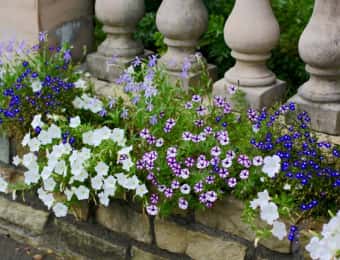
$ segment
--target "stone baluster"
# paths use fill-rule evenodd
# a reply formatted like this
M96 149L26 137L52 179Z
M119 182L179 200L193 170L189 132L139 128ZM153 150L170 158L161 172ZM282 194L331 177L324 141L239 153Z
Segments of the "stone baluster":
M187 89L190 86L197 86L200 82L203 68L202 64L206 65L209 73L212 78L216 77L216 67L212 65L207 65L205 60L202 56L196 53L199 39L206 30L208 25L208 14L207 9L201 0L163 0L163 1L157 13L156 23L159 30L165 37L164 41L168 48L167 52L160 58L160 62L165 68L169 74L170 80L175 81L180 80L183 87Z
M310 75L310 79L298 89L298 93L290 101L297 103L300 109L308 112L311 118L312 129L334 135L340 135L340 40L340 2L337 0L316 0L312 16L299 41L299 52L302 59L306 64L306 70Z
M133 34L136 30L136 26L145 13L145 9L144 0L96 0L95 8L96 16L103 24L103 29L107 34L107 38L98 48L97 52L92 54L88 55L87 61L88 69L94 77L107 81L114 82L121 74L124 68L128 66L134 60L136 56L140 56L144 55L144 48L141 42L137 41L133 38Z
M226 44L233 50L231 54L236 60L236 65L225 73L225 77L214 84L214 95L229 96L228 87L232 85L237 86L246 94L246 98L250 106L256 108L269 107L276 101L281 99L285 91L286 84L276 78L275 74L268 69L266 65L267 60L271 57L271 50L277 45L280 35L280 31L278 23L273 13L269 0L236 0L234 7L226 23L224 32Z

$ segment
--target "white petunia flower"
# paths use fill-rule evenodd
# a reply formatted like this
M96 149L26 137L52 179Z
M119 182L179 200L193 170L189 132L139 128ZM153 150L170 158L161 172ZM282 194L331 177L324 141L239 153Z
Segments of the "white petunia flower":
M14 156L12 160L13 165L17 166L20 165L20 164L22 161L19 156Z
M131 159L130 157L124 160L123 161L122 163L123 167L122 165L123 170L127 171L128 173L131 168L132 166L133 168L134 164Z
M79 88L85 90L87 87L87 83L86 81L82 79L79 79L74 83L75 87L75 88Z
M31 138L30 133L27 133L24 137L21 143L23 147L24 146L27 146L29 141L30 141Z
M261 219L265 221L270 225L273 225L273 222L279 218L278 209L278 208L275 203L271 202L270 202L267 204L262 206L260 212L261 210L260 215Z
M42 89L42 85L40 81L38 80L34 80L31 85L31 87L33 91L33 92L37 92L41 90Z
M29 148L31 152L38 152L40 148L40 144L41 145L39 140L36 138L32 138L34 139L30 139L30 141L28 143Z
M31 123L31 127L32 125L33 129L36 129L38 127L42 128L44 125L45 124L41 121L42 115L40 114L36 115L35 115L32 122Z
M109 170L109 166L105 163L104 162L100 162L96 165L95 169L96 173L101 176L105 176L107 175Z
M112 132L111 139L117 143L118 145L122 147L125 146L126 141L125 137L125 133L124 129L115 128Z
M39 188L37 192L38 194L39 199L43 202L45 206L49 209L51 208L55 200L53 196L53 194L45 192L42 188Z
M24 179L25 183L25 184L29 185L38 183L40 178L39 172L38 171L30 170L29 170L24 173L25 181Z
M53 170L53 168L46 166L45 166L42 171L41 174L41 178L44 180L48 179L51 175Z
M283 238L287 236L287 234L286 225L282 222L278 221L274 221L273 224L273 229L271 231L273 235L274 236L278 238L279 240L283 240Z
M89 198L89 191L90 193L89 189L84 186L79 186L79 187L75 189L75 194L79 200L85 200Z
M147 188L145 184L141 184L143 185L138 185L136 189L136 195L142 197L146 194L148 193L148 192Z
M106 192L102 192L98 194L98 196L100 204L101 204L106 207L110 206L109 205L109 201L110 202L108 194L104 193Z
M53 178L49 178L43 181L44 185L44 189L47 191L51 191L50 192L54 191L55 188L57 184Z
M72 128L76 128L81 125L81 120L79 116L77 116L72 118L71 117L69 126Z
M7 192L8 184L0 175L0 192L4 192L3 193Z
M65 189L64 193L66 196L67 201L70 201L72 198L74 194L75 193L71 190L67 189Z
M268 156L264 158L264 164L262 168L262 171L270 177L272 178L276 176L275 175L279 173L281 166L281 160L279 156L275 155L273 156Z
M52 124L47 131L50 138L55 139L61 139L61 135L62 133L60 128L54 124Z
M110 176L104 180L104 189L116 189L116 186L117 180L114 176Z
M48 132L44 130L42 130L38 136L38 140L40 141L42 145L46 145L52 143L52 139Z
M56 217L65 217L67 214L68 210L67 206L66 206L62 203L56 203L53 207L53 211Z
M92 178L91 179L91 185L94 190L100 190L102 188L103 184L103 180L102 176L98 175L96 177Z
M139 181L136 175L132 176L131 178L127 178L121 182L120 183L118 179L118 182L122 187L127 189L130 190L134 190L138 187L139 183Z
M253 201L250 202L251 208L256 209L258 207L262 207L267 204L268 204L270 199L269 194L267 190L262 191L264 192L259 192L258 194L258 198L253 200Z

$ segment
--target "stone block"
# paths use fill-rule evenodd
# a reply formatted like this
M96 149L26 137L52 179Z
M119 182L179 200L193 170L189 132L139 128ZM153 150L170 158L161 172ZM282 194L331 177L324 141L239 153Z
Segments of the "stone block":
M192 259L201 260L211 259L214 260L240 260L245 259L247 247L236 242L232 241L226 241L219 238L208 236L208 235L196 232L190 232L189 239L189 243L185 254L189 255Z
M171 252L180 253L185 253L189 242L187 237L189 236L188 231L183 227L171 222L165 220L160 218L156 218L155 223L155 231L156 243L160 248L165 249Z
M70 42L74 47L73 52L74 58L78 60L83 56L83 46L87 46L87 50L91 50L93 46L93 15L94 5L93 0L24 0L2 0L0 3L0 41L6 41L12 39L23 41L23 40L31 45L36 44L38 40L38 33L44 31L48 32L49 36L49 44L54 45L59 44L65 41Z
M10 201L4 198L0 197L0 218L10 223L14 224L23 228L33 233L40 234L42 233L45 226L49 217L49 213L44 211L34 209L30 207L16 202Z
M296 95L290 99L289 102L293 102L297 104L300 111L307 111L311 119L311 126L313 130L324 133L332 135L340 135L340 103L314 103L306 100L302 98L298 95Z
M0 161L4 163L9 164L10 162L10 146L9 139L4 135L0 134Z
M270 86L260 87L247 87L239 86L239 89L245 93L245 97L250 107L257 108L255 109L260 109L264 107L269 107L273 106L277 102L282 100L285 94L286 90L286 83L280 80L277 80L276 83ZM230 95L227 90L228 86L235 84L228 83L224 78L216 82L213 87L213 95L225 96L229 101Z
M241 218L244 207L242 201L236 199L230 196L223 200L218 202L213 208L202 212L197 212L195 216L196 217L196 221L211 228L220 230L251 241L255 240L256 235L247 224L243 222ZM290 244L287 239L281 240L273 237L269 239L260 240L260 244L274 251L285 253L290 253ZM258 219L257 222L260 227L265 226L265 223Z
M216 205L211 209L196 212L195 217L197 222L210 227L214 229L222 230L223 231L246 239L252 241L255 239L255 234L248 225L242 222L241 218L244 207L244 204L240 201L236 199L229 195L228 197L216 203Z
M134 260L163 260L167 259L158 255L155 255L151 253L144 251L138 248L133 246L131 250L131 259Z
M88 257L85 259L101 259L105 260L114 259L121 260L126 259L126 248L123 246L111 243L97 236L91 234L85 231L78 228L74 225L68 223L61 220L55 219L54 221L60 233L61 238L66 247L73 252L75 252Z
M226 241L216 237L212 237L202 233L195 231L188 230L184 227L183 227L171 222L157 218L155 222L155 228L156 242L159 247L175 253L181 253L186 254L192 258L197 260L212 259L216 260L223 259L234 260L244 259L246 252L246 247L234 241Z
M147 243L151 243L152 239L151 235L151 231L149 219L147 215L143 215L135 211L127 206L121 204L117 202L113 202L109 207L105 207L101 206L97 209L96 216L98 223L111 230L120 233L122 233L136 240Z
M202 79L202 71L194 72L190 72L189 71L187 79L182 77L180 72L177 72L167 71L170 83L174 84L178 84L186 90L188 90L190 86L191 87L195 89L203 88L207 88L207 86L200 86L203 84ZM216 81L218 76L217 73L217 69L216 65L208 64L207 68L207 72L208 74L210 79L214 82Z

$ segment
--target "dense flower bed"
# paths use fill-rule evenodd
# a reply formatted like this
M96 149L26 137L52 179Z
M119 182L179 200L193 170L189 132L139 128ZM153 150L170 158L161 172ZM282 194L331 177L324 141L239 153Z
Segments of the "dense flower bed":
M7 58L9 52L13 57L2 65L0 109L0 118L3 129L24 135L22 145L27 147L29 153L13 158L13 164L25 166L24 183L8 183L0 177L0 191L22 192L33 189L45 205L59 217L65 216L72 207L83 201L96 205L108 206L112 198L123 197L127 194L142 202L148 214L165 216L179 210L209 210L223 197L232 194L246 202L246 207L243 220L249 223L257 233L258 239L272 235L280 239L299 240L299 223L307 218L329 217L328 212L338 212L340 203L340 172L336 165L339 161L339 148L325 142L319 142L307 125L310 120L307 114L298 112L295 104L283 104L278 109L257 111L246 107L242 95L235 86L228 87L233 102L229 102L223 97L210 97L209 88L185 92L168 81L166 73L157 64L157 56L151 56L145 62L137 58L116 82L124 89L124 98L120 96L102 98L94 95L90 80L81 72L75 72L67 46L60 48L46 48L45 34L41 34L41 47L36 47L25 54L13 54L14 49L7 48L3 53ZM324 229L321 238L313 238L307 249L315 259L329 259L339 253L338 213ZM181 75L186 78L191 59L200 59L199 54L187 60ZM267 224L264 228L254 225L257 214ZM330 240L336 241L326 247L322 246ZM284 124L284 118L289 118L289 124Z

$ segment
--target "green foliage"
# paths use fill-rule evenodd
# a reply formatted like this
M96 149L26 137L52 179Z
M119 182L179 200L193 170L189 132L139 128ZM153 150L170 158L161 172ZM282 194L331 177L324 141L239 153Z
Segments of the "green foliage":
M273 52L273 56L269 62L269 66L280 79L288 82L288 96L292 96L300 85L307 80L308 76L304 68L304 64L299 57L298 52L298 41L303 30L307 24L312 12L313 4L313 0L273 0L272 4L274 12L279 22L281 30L281 37L279 46ZM230 54L230 49L225 45L223 31L225 22L233 7L235 1L215 0L204 0L209 12L209 26L207 31L202 37L200 44L200 50L210 63L217 65L220 78L224 72L234 64L234 60ZM146 5L147 15L140 21L136 38L140 39L144 44L146 48L157 52L161 54L167 49L163 42L163 36L158 32L155 24L156 12L161 2L160 0L147 0ZM105 37L100 30L100 24L97 23L96 30L96 38L98 43Z

